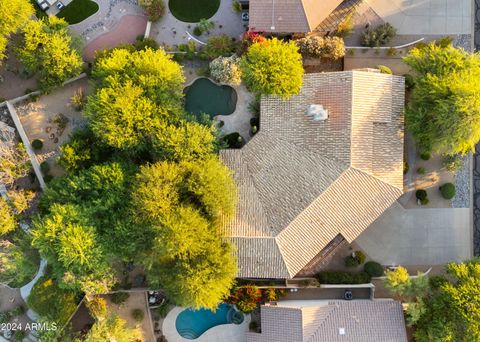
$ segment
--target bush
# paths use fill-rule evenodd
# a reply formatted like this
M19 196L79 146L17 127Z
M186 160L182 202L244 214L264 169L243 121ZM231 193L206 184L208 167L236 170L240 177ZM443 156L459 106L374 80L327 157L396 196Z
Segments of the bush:
M341 58L345 56L345 47L343 39L339 37L329 37L312 36L308 37L302 38L296 41L302 55L310 57L337 59Z
M345 266L350 267L355 267L364 263L366 258L364 253L361 251L355 251L350 255L346 257L345 262Z
M377 262L373 261L368 261L364 266L364 272L368 273L371 277L380 277L384 275L384 270L382 266Z
M443 159L442 163L446 170L450 172L454 172L459 169L463 167L464 163L464 162L463 158L459 155L447 155L443 157Z
M228 148L242 148L245 143L245 141L241 135L238 132L234 132L224 136L222 139L223 142L227 144Z
M422 200L427 198L428 196L426 190L422 189L418 189L420 190L417 190L415 194L417 199Z
M144 50L148 48L153 49L151 50L156 50L159 48L159 44L153 39L149 37L144 37L143 35L139 37L141 38L137 38L136 43L135 41L134 46L137 51Z
M51 168L49 163L47 161L43 161L40 165L40 168L43 174L43 175L47 175Z
M319 272L316 276L320 284L362 284L371 282L371 277L368 273L364 272L354 273L348 272L344 272L326 271L324 272Z
M200 19L200 20L197 26L199 29L201 33L207 32L214 28L215 27L215 23L214 22L207 19Z
M38 151L42 149L43 147L43 141L39 139L36 139L32 141L31 145L34 150Z
M43 177L45 182L45 183L49 183L50 182L54 179L54 176L53 176L49 174L48 174Z
M163 1L161 0L139 0L138 3L145 11L149 21L155 22L159 20L163 15L165 7Z
M361 42L362 46L374 47L378 47L386 44L390 42L396 34L396 30L390 23L385 23L375 28L369 27L363 31L361 38Z
M393 47L389 47L391 48L387 49L387 56L395 56L397 54L397 50Z
M229 56L235 51L235 46L234 42L230 36L224 35L219 35L215 36L209 37L203 51L203 56L211 60L221 56Z
M448 200L452 199L455 195L456 192L455 185L451 183L444 183L440 188L441 193L443 198Z
M82 110L86 102L86 97L83 88L79 88L74 94L71 98L70 101L74 108L78 111Z
M417 173L422 175L426 174L426 169L424 167L420 167L417 169Z
M110 298L113 303L119 305L123 304L128 300L129 296L130 296L128 292L118 292L111 294Z
M430 276L429 279L429 284L430 286L433 290L438 289L444 284L449 282L448 281L444 276L438 275L434 275L436 276Z
M423 152L420 154L420 158L423 160L428 160L432 157L431 156L430 152L424 152L426 151Z
M405 79L405 82L406 90L412 90L414 87L415 83L414 78L413 76L409 74L404 74L406 75L403 75Z
M354 28L351 19L353 15L353 11L352 13L348 14L343 21L339 23L334 33L335 35L339 37L344 38L348 36L353 32Z
M239 58L235 55L229 57L219 57L213 60L210 64L210 73L213 78L218 82L224 84L235 85L239 85L241 82L241 72L239 64Z
M92 316L96 319L102 319L107 317L108 312L106 300L104 298L97 296L94 297L94 298L85 302L87 308Z
M132 310L131 314L135 321L139 322L143 321L144 317L144 311L141 309L137 309L139 308Z
M388 67L383 65L378 65L377 67L380 71L380 72L384 74L388 74L392 75L393 74L392 70Z
M408 173L409 169L409 165L407 161L404 161L403 164L403 173L404 175Z
M262 301L262 292L257 286L250 285L245 286L233 289L230 295L227 300L228 303L236 305L239 310L245 313L249 313L256 309L258 304Z
M193 30L193 34L197 36L199 36L203 33L202 32L199 26L195 26Z
M232 11L236 13L240 13L242 11L242 7L239 1L235 0L233 0L232 3Z
M21 287L33 279L38 269L38 256L32 253L25 244L20 243L14 244L7 240L0 240L0 283L6 284L14 288Z

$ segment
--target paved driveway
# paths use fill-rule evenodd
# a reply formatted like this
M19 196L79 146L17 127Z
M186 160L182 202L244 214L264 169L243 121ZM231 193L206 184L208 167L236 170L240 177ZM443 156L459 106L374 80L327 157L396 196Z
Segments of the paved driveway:
M409 209L404 209L399 203L395 203L361 235L355 241L371 258L385 265L437 265L446 263L450 261L461 261L472 257L472 242L471 213L469 208Z
M376 13L384 20L391 23L398 30L398 34L409 35L436 35L459 34L472 34L472 0L367 0L367 2Z

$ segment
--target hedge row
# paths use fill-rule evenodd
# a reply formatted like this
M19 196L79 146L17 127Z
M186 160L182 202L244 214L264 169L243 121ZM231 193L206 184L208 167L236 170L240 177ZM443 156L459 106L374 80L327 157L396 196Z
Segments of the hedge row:
M368 273L364 272L353 273L349 272L344 272L326 271L324 272L319 272L316 276L320 284L362 284L371 282L371 277Z

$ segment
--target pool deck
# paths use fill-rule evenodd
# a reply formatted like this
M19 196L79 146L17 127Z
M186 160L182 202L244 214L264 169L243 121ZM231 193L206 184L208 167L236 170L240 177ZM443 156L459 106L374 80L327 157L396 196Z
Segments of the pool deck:
M246 338L246 332L248 332L250 320L251 320L250 315L245 315L245 320L241 325L229 324L219 325L208 330L195 340L182 338L178 333L175 326L176 318L186 308L176 307L170 311L164 320L162 328L163 333L169 342L189 342L193 341L200 342L245 342Z

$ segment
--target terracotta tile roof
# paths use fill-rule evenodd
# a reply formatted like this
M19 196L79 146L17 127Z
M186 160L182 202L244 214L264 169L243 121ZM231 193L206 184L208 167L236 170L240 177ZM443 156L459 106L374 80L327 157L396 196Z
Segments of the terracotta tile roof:
M348 241L352 241L401 195L403 184L403 116L404 81L402 77L363 71L349 71L306 75L300 94L286 101L271 97L261 99L260 132L241 150L221 150L221 157L232 170L239 189L239 203L236 216L233 221L224 224L224 233L236 242L240 277L277 278L289 278L294 276L306 265L339 233ZM329 118L322 122L315 122L304 114L310 104L322 104L329 112Z
M269 306L261 306L262 333L247 333L247 342L373 342L406 342L407 338L402 307L400 303L392 300L354 300L352 301L329 301L322 305L310 307ZM340 335L340 331L343 327L344 335Z
M251 30L258 31L284 33L299 32L311 32L344 0L250 0L249 5L249 26Z

